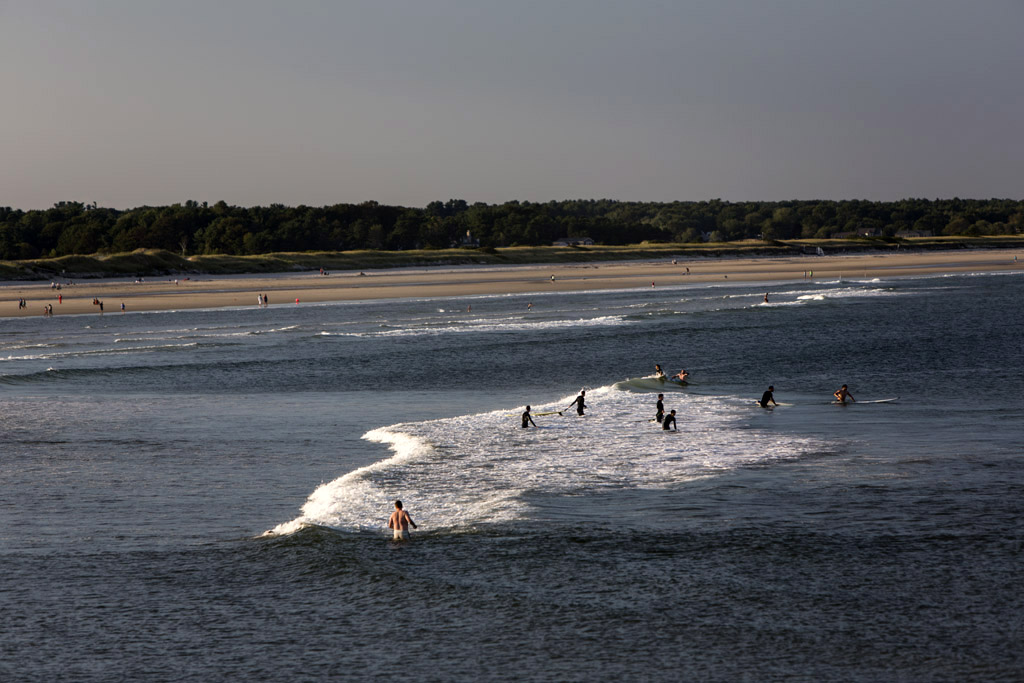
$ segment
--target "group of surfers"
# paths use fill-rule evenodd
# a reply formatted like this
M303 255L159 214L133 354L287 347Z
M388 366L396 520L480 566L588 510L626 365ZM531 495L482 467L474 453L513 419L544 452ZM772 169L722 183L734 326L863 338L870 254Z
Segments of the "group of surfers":
M685 383L689 375L689 374L685 368L675 375L668 377L666 375L659 364L655 364L655 377L662 380L666 379L675 380Z
M678 431L676 425L676 410L672 409L666 414L664 407L664 394L659 393L657 397L655 421L662 425L662 429L668 431ZM569 410L575 406L578 415L583 417L586 406L585 401L586 390L581 390L579 395L563 410ZM757 403L763 408L769 408L769 404L775 406L779 405L774 398L774 386L770 385ZM849 390L847 385L843 384L833 395L838 403L845 404L848 398L851 402L856 402ZM531 406L527 405L521 416L521 428L538 427L532 418ZM684 369L672 378L684 381L690 374ZM658 377L665 378L660 365L656 364L655 369ZM563 411L554 411L561 415Z
M847 385L843 384L840 389L834 392L833 395L837 403L845 404L847 399L855 403L855 399L849 391ZM769 386L762 396L758 403L762 408L769 408L769 402L776 406L780 405L775 400L773 394L774 390L774 386Z

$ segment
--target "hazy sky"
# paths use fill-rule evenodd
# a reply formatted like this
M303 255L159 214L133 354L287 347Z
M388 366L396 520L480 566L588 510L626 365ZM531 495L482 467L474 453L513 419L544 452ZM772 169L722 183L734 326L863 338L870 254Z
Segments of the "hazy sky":
M368 1L158 0L80 1L0 0L0 205L29 209L71 199L120 208L222 199L231 204L325 204L368 201L415 206L450 198L489 202L603 197L641 201L939 197L1024 197L1024 0L688 1L620 0L372 0Z

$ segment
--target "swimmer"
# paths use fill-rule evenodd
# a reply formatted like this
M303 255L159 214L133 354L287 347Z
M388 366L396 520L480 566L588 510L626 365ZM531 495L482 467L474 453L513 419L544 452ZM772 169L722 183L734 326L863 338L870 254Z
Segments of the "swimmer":
M414 529L418 528L407 511L403 510L403 505L400 500L396 500L394 504L395 510L391 515L388 522L388 528L394 530L393 540L407 540L410 538L409 529L410 524Z

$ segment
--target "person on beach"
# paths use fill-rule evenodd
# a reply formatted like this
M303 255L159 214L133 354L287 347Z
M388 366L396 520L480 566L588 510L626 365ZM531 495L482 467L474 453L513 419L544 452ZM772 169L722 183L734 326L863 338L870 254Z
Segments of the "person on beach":
M120 307L122 314L124 314L126 310L126 307L124 302L121 302Z
M657 398L656 407L656 411L655 422L662 423L665 414L663 402L663 394L659 393Z
M394 531L393 540L407 540L410 538L409 529L410 524L414 529L418 528L407 511L404 510L401 500L396 500L394 504L395 510L391 515L388 522L388 527Z
M655 376L660 379L665 379L665 374L660 365L661 364L655 364Z
M533 421L530 411L531 407L527 404L525 411L522 415L522 428L527 428L531 423L536 429L537 425Z
M773 396L774 386L769 386L767 390L763 394L759 402L760 406L767 409L769 401L776 406L778 405Z
M257 298L257 305L258 307L262 307L263 303L263 298L261 293L258 293Z
M669 414L664 416L662 423L662 429L666 431L678 431L676 425L676 410L672 409Z
M580 417L584 415L585 403L585 390L581 390L579 395L567 408L571 408L575 405L577 408L577 413Z
M834 392L833 396L836 398L837 402L845 404L847 398L849 398L851 402L855 402L854 397L850 393L846 384L843 384L840 389Z

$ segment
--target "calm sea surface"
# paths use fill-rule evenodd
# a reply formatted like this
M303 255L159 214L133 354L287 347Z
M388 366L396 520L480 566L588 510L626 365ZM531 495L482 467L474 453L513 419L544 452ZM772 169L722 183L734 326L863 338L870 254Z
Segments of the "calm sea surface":
M1021 681L1024 677L1024 402L1023 275L1003 274L545 294L1 320L0 330L0 681L411 679L415 680ZM394 498L401 498L420 528L409 543L392 543L384 526ZM518 416L527 402L538 412L563 409L586 388L588 415L536 416L539 429L521 430ZM658 391L679 415L679 433L664 432L651 420ZM648 378L655 364L692 373L686 388ZM859 401L900 397L896 402L832 406L830 394L845 382ZM781 406L765 411L753 403L770 383Z

